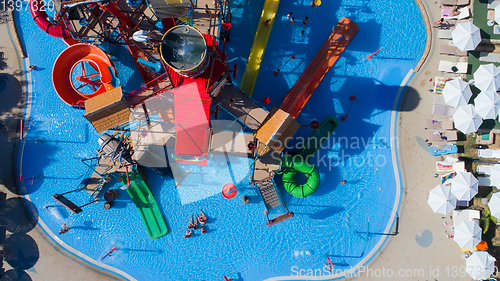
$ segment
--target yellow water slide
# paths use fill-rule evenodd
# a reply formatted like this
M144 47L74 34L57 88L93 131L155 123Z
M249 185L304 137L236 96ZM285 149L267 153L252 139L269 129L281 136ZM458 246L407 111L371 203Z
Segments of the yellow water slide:
M257 79L264 53L272 27L276 18L276 12L277 12L280 0L265 0L258 27L255 35L254 40L243 76L240 87L244 92L251 96Z

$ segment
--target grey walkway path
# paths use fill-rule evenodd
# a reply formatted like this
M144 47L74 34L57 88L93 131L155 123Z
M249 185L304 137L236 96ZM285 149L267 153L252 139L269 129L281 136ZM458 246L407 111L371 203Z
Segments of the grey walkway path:
M0 280L51 280L55 281L104 280L121 280L105 272L86 265L85 263L69 254L50 240L29 216L18 186L16 167L16 147L18 142L19 126L25 104L26 83L21 49L18 47L18 43L12 20L9 14L0 11L0 154L2 158L2 165L0 169L0 249L3 249L4 257L0 259L2 263Z

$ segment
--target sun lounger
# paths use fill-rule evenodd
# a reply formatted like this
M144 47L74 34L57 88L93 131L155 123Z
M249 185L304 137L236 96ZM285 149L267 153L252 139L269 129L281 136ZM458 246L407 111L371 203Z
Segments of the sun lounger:
M447 55L461 56L465 56L467 55L467 51L462 51L454 46L448 45L441 45L440 44L439 49L440 54Z
M481 61L490 62L500 62L500 53L481 52L480 52L479 60Z
M439 66L439 70L443 72L454 73L467 73L468 69L468 63L466 62L458 62L444 61L440 61Z
M491 173L491 171L492 165L478 165L476 169L477 173L479 174L490 175Z
M491 179L488 177L477 177L478 181L478 185L481 186L492 186Z
M457 139L457 132L455 131L440 132L438 131L428 131L428 140L431 141L456 141ZM441 135L436 135L435 132L439 132L440 134Z
M433 104L436 105L448 106L445 101L443 95L437 94L438 95L434 95L433 100Z
M453 179L457 174L456 172L453 172L440 176L441 180L441 184L443 185L447 185L451 183L451 179Z
M469 5L469 0L442 0L439 2L443 5L448 6L464 6Z
M448 107L450 106L433 105L433 113L438 114L449 116L453 116L457 109L456 108Z
M500 34L500 25L494 25L493 29L493 33L496 34Z
M454 16L451 16L453 9L451 8L446 8L442 9L441 13L441 17L445 19L445 20L456 19L465 19L469 17L470 17L470 11L468 7L464 7L460 9L458 9L458 15Z
M443 121L437 120L425 119L424 124L424 128L427 129L437 129L450 130L454 129L454 125L452 120L441 120Z
M478 152L478 156L484 158L500 158L500 149L479 149Z
M429 147L430 152L432 156L442 155L444 154L457 153L458 149L456 145L454 144L447 144L445 145L441 145Z
M442 94L442 91L444 88L446 81L449 78L443 77L435 77L434 86L434 93L437 94Z
M479 222L479 221L481 217L480 211L478 210L466 209L468 210L454 210L452 214L452 218L453 226L458 226L462 221L466 220L471 221L475 221Z
M452 30L438 30L438 38L441 39L452 39Z
M436 161L436 171L439 172L454 172L452 171L459 172L465 172L465 162L461 161L453 163L447 162L438 161L437 163Z
M494 9L500 4L500 0L489 0L488 2L487 9Z

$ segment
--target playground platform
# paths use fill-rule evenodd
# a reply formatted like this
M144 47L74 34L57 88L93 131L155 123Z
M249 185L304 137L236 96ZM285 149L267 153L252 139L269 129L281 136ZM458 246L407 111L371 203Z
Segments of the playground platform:
M254 131L258 129L269 113L259 105L252 99L239 89L232 85L226 85L221 91L219 95L214 99L214 102L224 109L248 127Z

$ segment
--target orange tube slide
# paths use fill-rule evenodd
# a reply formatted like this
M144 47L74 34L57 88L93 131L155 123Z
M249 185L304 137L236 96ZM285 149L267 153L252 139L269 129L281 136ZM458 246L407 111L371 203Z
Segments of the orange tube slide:
M282 102L279 108L288 113L294 118L296 118L306 104L308 100L328 71L330 69L358 31L358 27L356 23L347 18L342 18L336 26L330 36L308 66L304 72L299 78L288 94ZM338 37L342 37L340 41Z
M54 87L57 93L62 100L69 105L77 105L80 101L84 101L113 88L114 87L110 84L113 78L108 67L112 65L112 64L107 54L98 47L93 45L81 44L76 44L67 48L59 55L54 64L52 74ZM81 62L85 62L91 65L95 70L99 72L101 84L100 84L95 92L88 94L82 94L73 86L72 79L72 73L75 66Z

